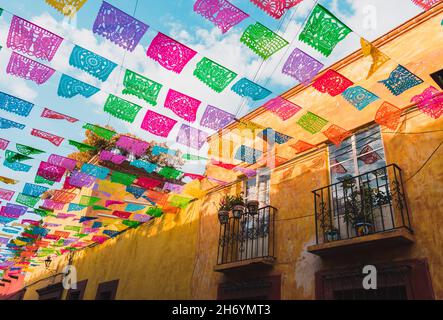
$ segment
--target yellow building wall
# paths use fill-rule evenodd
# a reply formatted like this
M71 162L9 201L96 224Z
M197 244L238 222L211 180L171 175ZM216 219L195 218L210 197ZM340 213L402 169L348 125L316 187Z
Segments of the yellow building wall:
M307 247L315 243L315 228L312 190L329 184L327 148L323 143L326 139L317 134L315 142L319 144L317 150L295 158L291 162L272 170L270 204L278 209L275 226L276 264L267 274L282 274L281 294L283 299L315 299L315 272L326 268L341 267L416 258L427 258L436 299L443 299L443 257L441 253L443 243L443 147L437 150L432 158L414 178L405 184L416 244L369 252L360 255L344 256L323 259L307 252ZM217 206L222 196L228 193L235 194L241 191L241 181L209 194L203 199L195 202L177 215L167 215L93 248L89 248L74 254L73 264L77 269L78 281L88 279L85 299L94 299L98 284L102 282L120 279L116 299L216 299L218 285L229 278L212 270L216 264L219 229ZM394 135L387 129L382 130L387 163L397 163L403 171L403 179L407 179L415 173L443 140L443 117L436 121L416 110L403 116L401 126ZM441 68L443 46L441 27L443 5L439 5L440 13L384 46L387 53L419 74L427 83L406 93L407 98L420 92L430 84L436 86L427 75ZM338 98L331 107L330 97L307 91L293 99L301 104L305 101L315 102L314 111L350 130L371 122L377 108L373 106L358 112ZM291 121L282 122L270 114L260 114L255 120L266 123L278 131L310 141L308 137ZM410 102L404 97L394 98L374 81L383 79L396 64L392 62L381 70L373 82L364 84L368 89L377 91L383 99L405 108ZM354 78L356 74L365 75L370 63L366 58L353 63L345 68L345 75ZM216 178L235 179L236 175L223 169L210 166L207 171ZM24 299L37 299L36 289L46 286L53 280L49 279L28 287ZM46 278L51 274L43 268L28 277L27 284ZM53 262L59 273L68 260L65 255ZM291 148L282 147L285 157L294 158ZM206 183L208 188L216 183Z

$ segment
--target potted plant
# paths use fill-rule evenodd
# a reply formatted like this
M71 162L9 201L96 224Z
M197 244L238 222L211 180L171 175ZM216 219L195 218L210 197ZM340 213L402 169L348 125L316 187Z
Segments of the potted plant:
M320 203L321 210L319 218L320 218L320 226L323 231L324 237L328 243L329 242L335 241L340 239L340 237L338 229L334 226L333 225L330 219L330 211L326 209L326 204L323 202Z
M245 211L245 204L243 198L243 193L241 193L237 195L232 197L231 201L232 211L233 217L236 219L240 219L244 213Z
M229 219L229 213L232 208L232 201L233 197L229 195L227 195L221 199L219 204L218 215L219 222L222 224L227 224Z
M361 185L359 189L355 186L355 182L347 180L346 183L346 188L344 187L346 194L344 199L345 203L344 221L351 224L354 229L357 236L362 236L370 234L374 231L374 226L372 214L372 210L371 209L374 203L374 197L377 194L367 185Z

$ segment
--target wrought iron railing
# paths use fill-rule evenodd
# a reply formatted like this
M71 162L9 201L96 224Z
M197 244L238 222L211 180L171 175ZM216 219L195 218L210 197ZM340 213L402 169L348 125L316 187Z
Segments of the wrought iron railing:
M354 177L346 178L339 182L312 191L314 196L316 244L353 238L396 229L404 228L412 232L409 209L407 203L402 178L402 171L395 163Z
M243 214L241 218L237 219L233 217L229 218L227 224L220 224L220 230L218 252L217 265L259 258L274 258L274 245L275 215L278 210L271 206L267 206L259 209L256 215Z

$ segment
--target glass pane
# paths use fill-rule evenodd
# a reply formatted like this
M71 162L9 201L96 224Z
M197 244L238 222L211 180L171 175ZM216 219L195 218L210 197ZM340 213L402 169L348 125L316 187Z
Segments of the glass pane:
M339 162L341 162L350 159L352 156L352 142L351 138L349 138L345 140L338 146L334 145L330 145L329 148L329 155L330 159L334 159L334 161Z
M337 182L340 182L348 178L352 177L356 175L356 173L354 165L354 161L351 159L341 163L337 163L335 160L331 160L331 164L330 167L332 183L333 184Z

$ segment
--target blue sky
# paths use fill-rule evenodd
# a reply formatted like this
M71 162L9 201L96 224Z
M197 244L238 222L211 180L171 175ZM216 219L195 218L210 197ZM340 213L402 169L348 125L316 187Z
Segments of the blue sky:
M118 67L106 82L102 83L86 74L69 66L68 59L74 43L100 54L113 61L161 83L167 88L172 88L192 96L202 101L195 125L197 127L206 105L210 104L240 116L257 107L260 103L250 104L227 89L221 94L215 93L192 76L195 64L204 56L211 58L238 73L251 79L273 91L273 95L277 95L297 84L293 79L281 74L281 67L293 48L299 47L319 59L327 66L358 48L359 36L352 34L339 44L330 58L324 58L311 48L294 40L314 4L314 0L306 0L286 14L282 21L271 18L247 0L235 0L231 2L252 16L224 35L203 17L193 12L193 0L139 0L134 16L151 26L134 53L127 52L112 43L92 33L92 27L102 0L89 0L79 12L75 20L68 24L58 12L41 0L22 0L18 1L0 0L0 6L6 10L0 20L0 43L4 48L0 53L0 90L37 104L28 119L0 111L0 116L26 124L27 128L23 132L13 129L0 131L0 137L44 150L48 153L26 162L34 166L29 173L18 173L0 166L0 175L23 181L33 181L40 160L46 160L50 153L65 155L75 151L65 142L58 148L43 140L29 136L30 128L38 128L71 139L81 141L85 137L81 127L83 123L69 124L63 121L40 118L41 106L93 123L112 126L120 133L131 132L148 141L158 138L139 128L145 112L141 111L132 125L111 117L102 111L108 93L115 93L143 106L176 119L181 120L162 105L167 89L162 90L157 107L151 107L134 98L121 95L123 73ZM61 73L56 73L46 84L38 86L31 82L19 79L6 74L5 70L10 54L5 45L11 17L9 11L63 36L66 39L50 65L57 70L99 87L104 90L88 100L82 97L67 99L57 97L57 88ZM384 0L323 0L319 1L356 32L372 41L422 11L409 0L388 1ZM200 54L191 61L180 75L167 71L146 57L146 49L158 30L165 33L197 50ZM239 42L243 29L258 20L271 29L278 31L291 45L276 54L264 63L245 46ZM136 0L108 0L111 4L131 14L135 11ZM377 16L377 25L374 29L366 28L363 22L369 8L375 8ZM190 162L182 170L201 174L204 169L204 162ZM171 148L183 148L174 143L180 125L176 125L168 139ZM24 182L13 187L0 185L2 187L22 191ZM207 148L202 148L200 155L206 156ZM15 144L11 142L10 149L15 151ZM195 150L184 150L192 153L197 154Z

